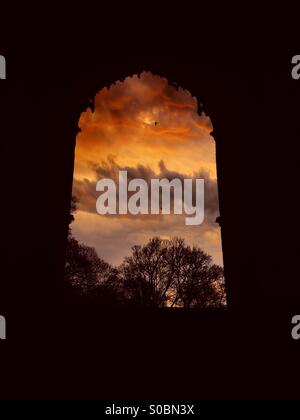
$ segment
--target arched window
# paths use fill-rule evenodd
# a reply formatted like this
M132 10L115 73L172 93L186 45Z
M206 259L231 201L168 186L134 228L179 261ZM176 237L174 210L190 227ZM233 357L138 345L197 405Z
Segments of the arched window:
M69 232L66 265L66 280L69 286L68 291L75 301L86 300L104 305L163 307L199 307L224 306L226 302L224 288L223 261L220 228L217 222L219 214L215 145L212 135L213 126L198 100L188 91L151 72L143 72L104 88L97 93L90 108L81 114L79 122L80 131L76 139L74 173L72 191L72 221Z

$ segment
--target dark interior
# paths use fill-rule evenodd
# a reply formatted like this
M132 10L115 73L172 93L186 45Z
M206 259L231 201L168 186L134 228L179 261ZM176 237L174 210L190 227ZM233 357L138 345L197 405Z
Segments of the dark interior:
M86 397L141 398L152 395L156 398L196 397L215 398L261 396L264 392L273 396L279 391L277 382L270 381L273 375L283 383L288 370L280 364L286 349L282 342L289 342L289 322L300 301L300 283L290 269L294 261L287 224L298 215L286 211L286 204L294 195L292 183L296 169L292 132L296 125L297 96L300 89L289 76L289 55L277 59L282 64L271 69L264 54L253 62L250 57L231 56L225 51L217 55L206 53L194 59L187 53L162 54L156 51L139 54L120 52L114 55L70 48L50 54L21 52L7 53L8 78L1 92L1 112L4 117L4 141L1 145L3 231L1 249L4 262L0 298L2 311L10 321L9 331L10 339L19 345L13 349L14 369L23 371L19 383L9 382L8 389L23 396ZM220 311L204 311L165 310L138 312L97 308L68 307L64 300L64 261L73 170L75 141L79 114L92 103L94 95L102 88L144 70L148 70L182 86L196 96L213 123L216 143L220 209L225 274L228 308ZM290 142L288 150L281 147L282 141ZM266 374L258 381L259 370ZM141 385L145 376L149 378L146 385ZM47 384L40 380L42 376L48 378ZM194 387L191 377L198 383Z

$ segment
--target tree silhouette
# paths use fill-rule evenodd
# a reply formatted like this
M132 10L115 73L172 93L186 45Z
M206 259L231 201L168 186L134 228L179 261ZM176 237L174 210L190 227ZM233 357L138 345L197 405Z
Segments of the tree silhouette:
M111 269L110 265L100 258L98 256L94 248L81 244L77 240L72 237L70 237L68 241L66 256L66 277L74 287L80 289L82 294L87 294L92 293L97 285L105 281L109 274Z
M88 303L99 303L110 306L123 301L123 296L121 300L122 291L120 285L120 280L118 270L98 256L94 248L81 244L72 236L72 232L69 226L66 251L65 266L65 283L68 297L71 302ZM78 200L74 196L72 197L69 220L70 225L74 220L74 213L76 212Z
M223 286L223 268L212 264L212 258L197 247L187 246L182 238L176 238L166 241L154 236L146 245L133 247L131 256L126 258L120 269L127 296L132 303L152 307L173 306L188 308L197 307L202 308L210 306L219 306L224 304L225 294Z
M132 249L132 256L126 257L120 268L121 276L123 279L127 299L137 305L141 305L151 307L156 307L165 306L167 302L167 293L172 283L172 279L170 275L167 256L168 246L166 242L157 237L153 237L145 246L134 246Z
M164 240L158 237L153 237L143 246L139 245L133 246L131 255L124 258L123 263L118 267L113 267L98 256L94 248L79 243L72 235L70 227L66 252L65 275L68 297L72 302L101 304L103 306L130 306L156 308L162 307L202 308L223 306L226 302L225 293L223 268L212 263L212 258L197 246L189 247L182 238L174 238L170 240ZM74 219L73 214L76 210L77 200L73 196L69 220L71 224Z
M167 255L170 275L174 281L171 284L171 295L170 300L172 300L171 306L182 306L186 308L197 307L205 307L213 305L221 305L224 300L223 279L223 268L212 264L212 258L198 247L194 246L193 247L187 246L182 238L175 238L169 242Z

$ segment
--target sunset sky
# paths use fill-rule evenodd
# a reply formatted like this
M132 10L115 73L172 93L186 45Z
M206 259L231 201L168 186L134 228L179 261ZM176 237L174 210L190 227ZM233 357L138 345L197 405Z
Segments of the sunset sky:
M219 215L216 179L215 144L211 135L212 125L208 116L197 114L197 99L186 90L169 85L167 79L144 71L140 76L135 75L101 90L95 97L95 109L93 113L90 108L81 114L79 125L81 131L77 136L76 142L73 193L79 200L72 229L74 237L87 245L94 247L101 258L115 265L120 264L125 256L130 254L132 245L143 244L152 236L159 236L166 239L176 236L184 237L187 243L197 245L212 256L215 263L222 265L222 256L220 230L214 219ZM172 179L177 178L205 178L205 216L204 223L198 226L186 226L184 222L185 215L99 215L96 211L96 200L100 193L96 191L96 182L103 178L111 178L117 180L119 170L128 170L128 180L135 178L142 178L148 180L155 177Z

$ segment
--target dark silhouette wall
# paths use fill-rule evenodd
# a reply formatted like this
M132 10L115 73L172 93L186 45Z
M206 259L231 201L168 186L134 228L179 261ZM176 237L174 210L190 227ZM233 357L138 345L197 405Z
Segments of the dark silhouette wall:
M253 68L246 68L229 59L224 66L218 67L218 59L212 60L210 56L192 60L189 56L141 56L105 58L96 54L57 56L57 66L43 56L37 62L37 57L33 58L29 67L13 56L10 62L12 70L23 68L15 79L13 70L6 84L7 96L5 106L8 141L2 145L13 165L9 170L12 183L17 186L20 182L19 173L24 177L17 195L8 182L6 196L14 206L11 218L15 217L15 224L5 227L8 242L14 247L16 235L22 238L15 252L30 271L31 279L19 286L32 291L31 297L34 301L57 300L62 287L64 252L67 230L66 224L72 181L75 141L80 113L89 106L95 94L102 88L133 74L138 74L144 70L150 70L187 89L203 104L204 111L211 117L214 128L213 135L216 141L221 223L227 294L229 307L244 307L255 303L265 305L280 300L282 295L281 281L261 271L261 261L266 258L271 246L260 250L262 244L269 241L272 216L272 206L277 207L276 197L271 194L274 183L266 166L278 149L276 145L272 148L272 140L279 131L279 126L274 123L276 116L276 93L273 87L277 80L273 73L269 80L263 73L257 74ZM292 299L299 295L299 287L289 279L285 279L284 295ZM21 105L23 112L18 112L18 124L14 124L14 113ZM28 237L31 245L25 245ZM266 203L266 194L270 200ZM5 253L10 254L6 246Z
M186 385L189 372L196 370L199 378L203 379L202 397L229 395L228 381L235 373L234 391L244 397L246 390L239 387L240 380L246 377L249 384L258 382L251 369L261 363L270 375L277 362L274 347L280 353L289 330L290 314L299 312L300 284L293 270L297 261L296 250L288 233L295 229L293 236L296 240L297 213L287 209L286 203L293 201L298 168L295 140L300 84L290 78L290 54L276 55L276 65L271 66L268 54L233 54L225 50L190 52L180 48L171 53L148 50L144 54L118 50L108 53L100 47L92 50L86 41L85 48L72 48L59 51L15 51L7 54L7 79L1 89L2 135L5 141L1 143L1 171L3 203L1 207L2 226L0 302L3 314L9 319L8 334L27 343L51 337L68 343L58 349L46 342L47 352L52 356L57 351L60 360L70 358L68 368L71 375L78 360L76 352L87 361L101 349L102 360L116 355L113 365L101 363L95 383L102 377L104 397L114 392L113 398L124 397L126 374L131 377L133 367L145 366L150 382L155 368L164 371L165 367L158 359L145 359L145 354L156 354L158 344L162 354L170 354L169 365L173 366L178 355L185 360L181 373L165 375L170 382L180 376L179 384ZM216 142L220 208L225 274L229 311L210 313L163 312L137 315L106 311L95 313L73 311L64 304L63 289L64 263L73 172L75 141L79 116L101 88L143 70L149 70L187 89L203 103L203 109L211 118ZM72 396L82 392L99 397L90 378L86 389L74 388ZM185 398L183 385L175 390L173 385L164 396ZM75 372L84 379L86 371L94 371L95 367L86 362L85 371ZM124 374L117 386L113 375L121 368ZM205 366L191 361L208 359L215 362ZM262 380L259 388L251 386L252 394L265 387ZM135 398L143 394L141 387L136 386ZM243 373L232 370L235 365L244 367ZM122 357L118 359L120 343L124 343ZM214 363L222 356L222 365ZM137 374L136 385L143 379ZM156 384L158 388L165 391L165 386ZM200 397L195 387L194 396Z

